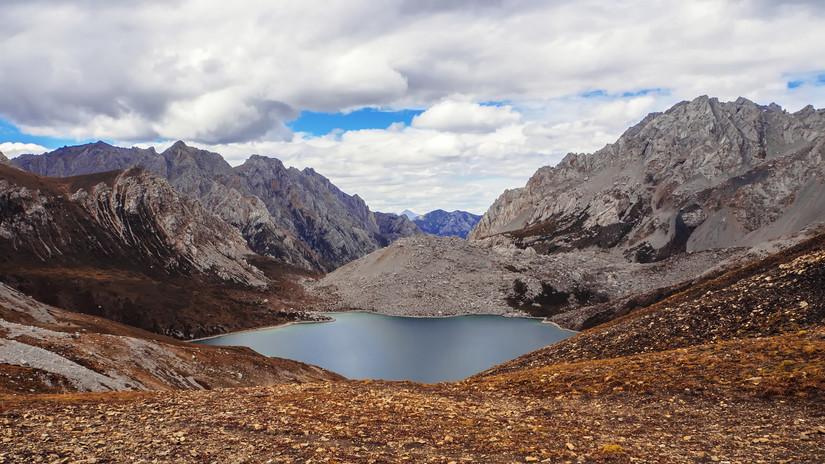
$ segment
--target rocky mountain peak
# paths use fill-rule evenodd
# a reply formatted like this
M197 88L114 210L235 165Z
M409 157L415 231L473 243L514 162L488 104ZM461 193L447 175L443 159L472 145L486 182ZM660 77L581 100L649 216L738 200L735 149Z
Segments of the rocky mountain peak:
M682 251L751 244L800 229L813 221L825 219L825 209L812 199L820 192L825 192L825 172L822 161L825 132L825 111L804 110L791 115L777 105L762 106L744 98L727 103L704 95L695 99L679 103L662 113L652 113L627 131L615 142L591 154L569 154L557 166L540 168L522 189L505 192L484 216L470 237L475 239L504 234L522 246L534 246L540 252L596 247L623 250L631 260L657 260Z
M2 151L0 151L0 163L8 164L9 163L9 159L4 155Z

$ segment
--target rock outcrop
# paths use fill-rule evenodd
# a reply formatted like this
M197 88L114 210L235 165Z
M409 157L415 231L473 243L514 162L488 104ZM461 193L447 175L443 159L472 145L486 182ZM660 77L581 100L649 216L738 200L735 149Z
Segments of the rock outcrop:
M482 217L471 213L463 211L455 211L449 212L439 209L417 217L413 220L420 230L428 234L447 237L453 237L466 238Z
M0 164L9 164L10 162L10 161L1 151L0 153Z
M386 246L401 238L419 235L423 233L414 222L409 219L405 214L399 215L391 213L374 212L375 219L379 229L380 235L383 239L382 244Z
M678 104L664 113L653 113L624 133L617 142L591 154L570 154L554 167L545 167L536 172L524 188L506 191L491 207L469 237L476 240L496 235L521 247L530 247L543 254L591 247L621 251L630 261L646 262L657 261L684 252L753 245L798 231L825 218L825 203L818 201L825 192L825 110L816 110L810 106L791 114L774 104L763 107L743 98L725 103L705 96Z
M253 155L243 165L233 168L219 154L187 146L180 141L161 153L148 149L115 147L102 142L92 144L62 148L43 155L24 155L13 160L15 165L28 171L47 176L69 176L102 172L138 166L167 179L174 188L183 194L201 202L206 209L213 212L240 231L253 251L305 269L327 271L366 254L413 230L404 228L384 233L376 222L376 218L361 198L345 194L327 179L311 169L300 170L286 167L277 159Z

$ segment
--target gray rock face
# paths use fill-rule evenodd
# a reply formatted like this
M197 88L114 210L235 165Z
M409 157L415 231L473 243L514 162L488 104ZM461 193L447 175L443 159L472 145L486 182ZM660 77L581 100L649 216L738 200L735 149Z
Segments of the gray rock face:
M809 106L797 113L788 113L776 105L761 106L743 98L725 103L705 96L678 104L664 113L653 113L624 133L617 142L591 154L570 154L556 166L540 168L523 188L507 191L493 204L469 237L473 239L496 236L522 247L532 247L541 254L595 247L620 251L631 261L645 262L658 261L679 253L739 246L750 246L800 230L813 223L825 220L825 203L819 200L825 192L825 112Z
M274 222L289 234L299 237L313 253L314 260L322 270L330 270L380 248L385 242L373 214L360 197L347 195L325 178L309 168L302 170L287 168L277 159L254 155L235 169L240 188L263 201Z
M267 283L261 271L247 263L245 258L250 252L243 237L235 229L204 209L199 202L180 196L167 181L140 169L64 179L40 178L9 167L0 167L0 248L3 252L4 260L35 260L105 266L115 261L137 268L187 275L198 274L253 287L264 287Z
M24 155L14 160L14 164L23 169L45 176L68 176L117 170L138 165L167 179L174 188L188 197L199 200L207 210L212 211L240 231L253 251L302 268L327 271L366 254L405 234L410 230L382 232L374 215L360 197L345 194L325 178L310 169L300 170L285 167L278 159L256 156L234 169L218 154L186 146L183 142L178 142L160 154L153 149L121 148L99 143L63 148L44 155Z
M478 223L481 217L465 211L455 211L449 212L438 209L417 217L414 220L415 224L425 233L438 236L467 238L468 235Z
M9 160L0 150L0 164L9 164Z

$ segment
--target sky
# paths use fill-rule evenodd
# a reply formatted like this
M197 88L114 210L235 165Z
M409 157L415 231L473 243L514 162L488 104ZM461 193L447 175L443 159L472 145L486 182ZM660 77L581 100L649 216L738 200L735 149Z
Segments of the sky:
M537 168L557 163L567 152L591 152L611 142L647 114L705 94L729 101L742 96L763 104L775 102L793 112L809 104L825 108L825 2L815 0L611 1L575 0L330 0L325 2L250 0L235 3L221 0L2 0L0 9L0 151L11 157L99 139L123 146L156 146L161 150L177 140L221 153L234 166L254 154L277 157L289 166L314 168L348 193L361 195L374 211L461 209L482 214L503 190L523 186Z

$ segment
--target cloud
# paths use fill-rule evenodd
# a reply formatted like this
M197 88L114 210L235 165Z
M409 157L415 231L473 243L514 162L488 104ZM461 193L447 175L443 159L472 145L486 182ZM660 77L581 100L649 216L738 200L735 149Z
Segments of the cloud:
M49 149L40 145L31 143L9 142L2 142L0 145L0 151L9 158L13 158L23 154L41 154L50 151Z
M549 109L552 114L544 114L530 108L524 109L543 121L525 120L512 108L505 106L488 106L462 101L449 100L446 107L459 109L445 114L474 115L480 108L486 116L488 108L497 124L480 125L486 130L460 130L448 125L429 126L396 124L386 129L355 130L333 133L319 138L299 133L290 141L267 140L233 143L196 145L222 154L233 166L242 163L253 153L279 158L286 164L300 168L312 167L350 194L358 193L374 210L399 212L406 208L419 211L463 209L482 214L503 190L524 184L537 168L558 162L568 151L593 151L610 142L630 124L637 122L653 107L659 104L656 99L671 97L643 95L601 103L580 97L540 104L538 108ZM440 114L446 106L442 101L421 114ZM156 148L163 150L170 141Z
M682 2L638 1L600 2L592 0L539 2L527 0L419 2L388 0L380 5L364 0L316 2L252 0L236 9L219 0L126 2L42 0L4 2L0 7L0 56L4 56L0 76L0 115L35 134L67 134L80 138L146 139L156 137L191 138L207 142L290 137L283 125L295 110L344 111L361 107L424 108L459 93L474 101L510 101L514 106L573 95L595 88L611 92L666 86L682 99L709 93L723 98L781 96L774 87L785 87L783 73L812 71L811 66L823 67L819 44L825 43L821 2L746 0Z
M481 133L493 131L507 125L517 123L521 119L520 115L509 106L487 106L467 101L448 99L434 105L421 114L412 119L412 125L417 128L430 129L454 132L472 132Z

